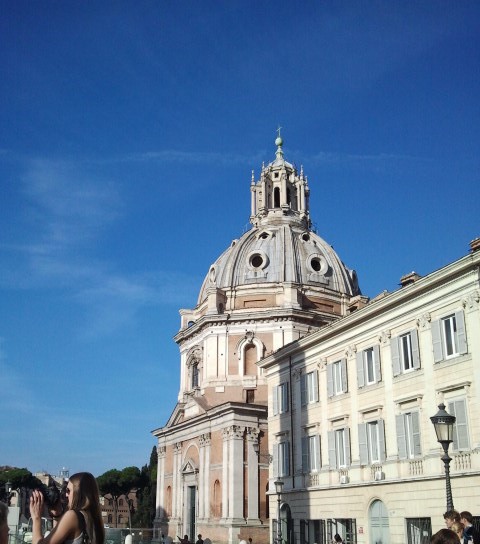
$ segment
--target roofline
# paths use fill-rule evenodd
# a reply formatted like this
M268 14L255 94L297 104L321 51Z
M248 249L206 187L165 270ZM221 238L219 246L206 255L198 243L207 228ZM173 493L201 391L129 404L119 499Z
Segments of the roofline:
M278 359L282 359L297 352L299 348L303 350L341 332L345 329L355 326L358 322L371 319L393 306L400 304L410 298L430 289L452 275L459 276L472 269L477 269L477 284L480 284L480 250L469 254L421 278L409 285L398 289L377 300L372 301L364 307L347 316L342 317L335 321L322 327L309 335L292 342L256 363L261 369L266 369L276 363Z

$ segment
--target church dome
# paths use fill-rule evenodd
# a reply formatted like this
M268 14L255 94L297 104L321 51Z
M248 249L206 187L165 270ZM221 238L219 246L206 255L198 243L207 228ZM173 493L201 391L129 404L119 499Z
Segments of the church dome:
M327 300L349 299L360 294L356 273L345 266L331 246L311 229L309 210L309 186L302 169L299 174L293 165L284 160L282 147L283 141L279 136L275 142L277 146L276 159L267 166L263 166L259 180L255 181L252 172L251 189L251 229L240 238L232 242L230 246L210 267L199 294L198 307L205 303L211 293L215 292L217 303L220 299L217 293L224 293L226 302L228 297L247 297L248 292L262 293L270 302L270 306L291 306L302 308L320 307ZM279 296L283 285L296 292L285 297L285 292ZM230 304L230 309L239 309L243 306L237 302ZM222 313L225 304L216 305L218 313ZM250 308L256 307L253 299L248 302Z

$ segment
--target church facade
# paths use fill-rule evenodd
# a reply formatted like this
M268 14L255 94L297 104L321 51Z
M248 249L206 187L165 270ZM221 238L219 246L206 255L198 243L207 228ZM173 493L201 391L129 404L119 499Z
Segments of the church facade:
M250 538L257 544L269 543L271 529L269 497L272 493L273 468L268 428L268 384L263 370L256 365L259 360L341 318L363 303L355 272L345 266L330 246L311 229L309 204L309 184L302 167L300 172L284 158L282 138L277 137L275 159L263 167L258 180L253 175L249 187L251 229L227 248L209 268L194 308L181 310L181 327L175 338L180 350L180 389L177 403L167 423L152 432L158 441L157 506L155 524L156 539L162 534L173 539L186 534L194 542L198 533L214 542L233 543ZM280 403L287 398L285 391Z

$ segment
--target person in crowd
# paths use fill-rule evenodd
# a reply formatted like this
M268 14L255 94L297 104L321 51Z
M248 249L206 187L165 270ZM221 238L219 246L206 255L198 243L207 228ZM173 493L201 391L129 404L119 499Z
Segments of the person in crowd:
M190 544L189 538L188 535L184 535L183 539L177 536L181 544Z
M9 535L8 518L8 506L4 503L0 501L0 544L8 544Z
M101 512L98 487L95 477L87 472L75 473L70 477L65 490L68 502L66 511L63 511L63 506L60 501L49 510L51 516L54 522L54 526L51 532L45 537L42 533L42 525L41 520L44 510L44 497L40 491L34 490L30 498L30 510L32 521L32 544L104 544L105 538L105 532Z
M460 515L458 511L454 510L449 510L445 512L443 516L445 521L445 524L447 528L451 528L451 525L455 522L460 522Z
M198 533L197 538L196 544L204 544L204 539L203 541L202 536L203 535L199 534Z
M474 544L480 544L480 534L478 530L473 526L473 518L472 514L468 511L462 511L460 514L460 520L464 528L463 533L463 544L472 544L472 540Z
M463 542L463 526L461 522L460 521L456 521L451 524L450 529L454 531L457 535L459 539L460 542Z
M342 544L344 542L341 536L337 533L338 534L335 534L332 542L334 543L332 544Z
M458 536L453 530L448 528L442 529L432 536L431 541L430 539L431 544L458 544Z

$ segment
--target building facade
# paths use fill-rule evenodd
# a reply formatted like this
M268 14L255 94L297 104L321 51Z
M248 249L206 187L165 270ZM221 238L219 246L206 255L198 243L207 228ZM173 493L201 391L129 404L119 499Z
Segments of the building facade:
M268 439L274 458L272 477L280 477L284 482L280 512L282 541L290 543L315 544L330 542L334 534L339 533L347 543L368 543L413 544L430 542L430 535L444 526L443 514L446 509L446 481L442 451L430 419L442 403L456 419L450 453L450 471L454 507L480 515L480 287L480 242L473 241L468 255L422 278L413 273L402 278L402 288L362 304L346 316L264 358L259 365L268 385L269 397ZM276 509L276 497L271 497L272 509Z
M271 353L346 315L362 299L355 273L346 268L330 246L311 229L308 182L304 174L284 159L282 138L277 137L275 159L261 170L259 178L250 182L250 230L232 243L209 268L194 308L181 310L181 327L175 338L180 350L180 389L177 403L167 423L152 432L158 441L157 506L154 538L159 539L162 533L172 539L185 534L194 542L198 533L214 542L231 543L250 538L257 544L265 544L270 541L269 504L266 496L269 491L268 398L267 380L256 362Z

